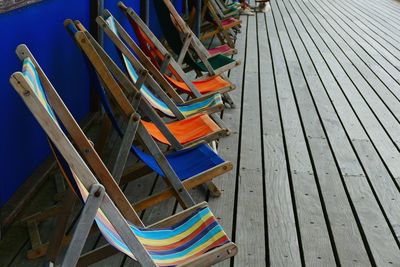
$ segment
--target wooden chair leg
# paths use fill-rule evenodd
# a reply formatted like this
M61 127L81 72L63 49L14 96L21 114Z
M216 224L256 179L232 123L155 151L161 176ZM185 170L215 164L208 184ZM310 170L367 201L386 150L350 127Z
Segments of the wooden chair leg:
M33 215L26 219L25 218L28 230L32 249L28 250L26 255L29 260L34 260L38 258L42 257L48 254L48 249L49 247L54 250L49 256L53 259L56 251L60 249L64 244L68 242L68 237L65 237L65 230L67 226L68 220L73 208L75 201L75 196L71 191L66 191L64 198L61 203L50 208L42 212ZM39 230L39 224L44 221L51 218L56 218L56 226L53 234L50 238L50 242L42 242Z
M228 105L232 108L235 108L235 105L232 99L228 93L224 93L223 95L223 99L225 103L230 104Z
M220 189L216 186L214 182L210 181L211 182L207 182L206 185L209 191L211 196L217 198L215 197L220 197L222 193L221 193Z
M50 236L49 244L46 255L46 261L51 262L57 263L57 258L62 248L65 243L66 239L65 235L68 227L68 223L74 208L76 200L75 196L72 191L68 190L61 204L62 210L56 220L56 225L53 232L51 238Z
M32 215L28 217L23 219L21 222L26 224L28 231L30 241L31 245L31 249L27 251L26 255L29 260L33 260L43 256L47 251L43 249L43 245L41 238L39 230L39 224L44 221L50 218L53 218L58 215L61 209L61 205L55 205L46 210Z
M81 254L83 248L92 226L97 212L101 204L105 194L105 190L103 186L99 184L95 184L91 186L90 192L85 204L73 235L73 237L65 255L61 267L76 266Z

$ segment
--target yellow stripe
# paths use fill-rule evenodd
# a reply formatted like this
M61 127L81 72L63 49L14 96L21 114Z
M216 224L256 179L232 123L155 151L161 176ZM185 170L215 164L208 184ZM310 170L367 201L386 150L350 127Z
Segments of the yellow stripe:
M150 246L164 246L175 243L185 238L195 231L197 229L207 220L212 216L209 212L203 219L199 221L190 228L184 232L180 234L167 239L158 240L152 239L147 239L139 236L139 240L145 245Z

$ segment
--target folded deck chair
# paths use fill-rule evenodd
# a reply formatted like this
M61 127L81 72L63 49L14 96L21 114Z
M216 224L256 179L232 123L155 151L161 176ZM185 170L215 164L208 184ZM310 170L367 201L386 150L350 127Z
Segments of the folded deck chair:
M142 51L137 51L135 42L117 22L116 24L122 38L137 55L142 62L147 61L149 57L152 62L166 77L173 86L179 90L185 93L200 97L204 95L216 93L223 93L224 99L226 103L228 103L232 108L234 105L233 101L227 93L235 88L235 87L222 72L226 71L225 66L218 69L219 75L215 72L209 60L203 61L201 62L209 72L205 77L192 81L182 69L180 65L171 55L132 8L128 8L121 2L119 2L119 6L122 11L127 17L138 38L141 50ZM157 75L157 71L151 68L146 65L147 69L151 72L152 75ZM165 74L167 69L170 73L169 75Z
M201 12L202 16L202 21L205 22L202 26L200 38L201 41L207 40L211 38L216 37L223 43L228 44L231 48L235 47L234 41L235 37L233 30L238 30L241 24L240 20L233 17L224 18L219 16L217 10L218 8L215 3L211 0L204 0L202 4L202 8ZM192 3L192 9L195 9L195 5Z
M218 54L212 57L193 33L186 25L179 20L179 15L174 17L177 24L179 22L180 29L184 30L186 37L183 46L179 45L180 38L175 31L171 32L166 32L165 36L170 44L169 44L179 58L177 59L181 64L185 59L189 66L194 69L205 73L212 76L222 74L227 71L240 64L240 61L236 61L228 57ZM133 29L143 51L151 58L157 58L158 61L163 61L165 56L169 55L168 51L161 43L148 27L141 19L132 8L128 8L120 1L118 5L120 9L127 17ZM191 59L195 62L190 62L186 47L191 45L198 50L195 50L197 58ZM163 1L155 1L155 5L160 6L157 12L165 13L167 11L166 7L171 7L166 0L165 5L161 5ZM170 28L175 29L173 22ZM164 23L162 23L162 27L164 27ZM174 42L170 41L174 38ZM167 21L165 23L166 26Z
M162 1L154 1L154 3L159 21L164 34L164 37L167 41L169 46L175 53L183 58L183 54L189 54L186 56L191 56L195 58L203 57L206 59L220 54L229 55L237 53L237 49L232 49L229 45L223 44L210 49L206 49L199 39L194 34L190 28L176 10L170 0L166 0ZM196 64L195 60L185 59L185 63L189 64L194 68L199 68ZM184 45L185 42L189 42L189 45ZM187 50L182 49L187 47ZM181 38L182 35L185 38Z
M229 134L229 130L220 128L218 124L207 114L201 113L191 117L166 123L162 118L160 118L148 101L144 99L137 104L137 108L150 119L151 122L142 122L152 136L160 142L167 144L178 150L202 141L213 141ZM112 97L121 109L127 116L135 111L135 104L130 103L129 99L132 93L138 94L142 94L139 89L143 83L136 83L137 87L129 80L104 50L84 28L78 21L76 25L81 29L78 31L71 26L73 24L70 20L67 24L67 28L75 37L77 43L85 54L98 74L100 81L104 84L107 91Z
M159 93L158 95L164 100L163 102L151 93L145 83L142 84L141 90L144 97L151 103L153 107L159 110L168 116L180 119L190 116L203 111L207 111L216 123L222 128L227 128L225 124L217 114L210 114L222 110L223 104L219 93L212 95L199 97L195 97L189 101L184 101L176 92L171 85L146 56L137 44L129 38L124 40L127 40L126 44L120 35L128 37L128 35L121 26L109 12L105 9L104 14L104 18L100 16L96 19L101 29L108 35L115 46L121 53L124 64L131 81L135 83L144 76L139 73L148 73L143 65L150 69L157 81L154 80L152 75L146 75L149 85ZM134 51L139 55L138 57L144 59L141 63L133 54L129 47L134 47ZM164 86L166 93L159 87ZM181 104L175 105L173 101ZM166 92L170 95L172 99L170 99Z
M147 75L141 89L142 94L153 107L169 117L181 119L202 112L214 113L223 109L223 103L221 95L219 93L209 96L199 98L195 98L189 102L182 99L165 79L162 75L158 76L166 87L165 92L161 87L153 78L151 75ZM104 11L107 16L106 22L101 16L97 20L101 28L106 31L106 33L114 44L116 48L120 51L125 68L132 82L137 83L139 79L143 77L143 74L147 74L147 71L141 63L129 50L121 38L118 31L114 17L106 10ZM171 99L167 94L168 92L171 96ZM158 94L156 95L152 92L154 91ZM176 99L178 104L173 101ZM150 84L147 87L146 83ZM149 89L150 86L153 90ZM220 126L222 125L217 122Z
M20 46L17 51L19 56L24 63L23 71L14 73L10 78L10 82L21 97L50 139L52 148L59 164L71 188L85 204L74 232L73 237L62 262L61 266L86 266L118 252L122 253L137 261L143 266L209 266L235 255L237 251L236 245L231 241L205 203L199 204L150 226L146 227L119 188L103 163L91 146L90 142L83 133L74 119L26 47ZM95 223L109 244L101 248L80 256L91 227ZM59 120L67 130L72 140L68 136L60 125ZM76 147L84 143L88 148ZM87 151L88 149L92 151L81 154L77 151Z
M211 0L214 5L216 10L219 17L223 19L232 17L237 18L241 17L239 12L241 10L236 6L238 5L232 5L230 6L226 5L224 1L216 0Z
M240 15L240 11L241 7L240 3L235 2L228 4L224 2L226 1L220 0L211 0L218 6L219 10L219 15L226 17L224 18L230 17L234 17L238 18Z

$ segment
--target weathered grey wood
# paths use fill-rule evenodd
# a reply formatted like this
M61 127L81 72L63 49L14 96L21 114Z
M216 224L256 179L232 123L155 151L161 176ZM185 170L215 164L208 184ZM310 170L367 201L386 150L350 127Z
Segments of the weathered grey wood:
M215 182L222 192L221 198L209 198L208 202L211 208L228 235L232 237L237 228L233 224L236 217L235 210L235 190L237 182L237 163L240 156L238 153L239 147L239 141L241 105L244 64L242 64L236 68L231 70L229 74L229 79L237 86L237 90L233 91L230 95L236 104L235 109L224 109L222 118L231 130L231 135L227 138L221 139L218 144L218 153L225 159L234 163L235 167L232 171L216 179ZM244 30L242 34L238 35L235 45L238 49L238 53L235 57L240 58L244 58L245 52L246 35ZM225 261L217 265L226 267L230 266L230 261ZM242 26L245 30L247 26L247 19L243 19Z
M350 164L349 157L351 154L349 151L350 147L338 144L338 140L343 142L344 138L330 138L333 149L339 151L335 153L340 166L342 164L341 170L344 175L344 180L349 184L348 188L354 188L349 190L349 194L353 195L353 204L357 205L356 209L367 237L372 238L374 241L369 242L369 246L373 246L372 250L375 258L375 262L380 262L381 259L380 255L386 255L381 258L389 257L389 258L394 256L393 246L388 244L393 244L393 241L389 241L391 238L387 228L386 223L377 204L374 204L372 192L368 193L368 188L365 184L364 178L358 179L354 179L357 177L363 177L362 170L354 164ZM304 42L306 40L306 46L309 51L309 55L317 68L318 74L322 81L332 102L335 106L335 109L341 119L342 124L347 131L349 138L354 139L352 136L358 136L362 139L368 139L368 137L362 130L362 126L358 122L349 106L343 105L345 102L338 89L339 89L328 67L321 56L327 54L319 54L318 50L314 47L313 41L319 45L318 48L324 47L319 41L318 36L307 19L300 11L298 11L299 16L302 21L299 21L297 16L293 16L295 25L301 29L298 30ZM325 126L336 126L336 129L328 130L328 134L339 133L337 126L341 126L331 121ZM297 4L304 5L300 0L294 6L297 10L302 10ZM389 251L381 249L386 242ZM366 226L374 221L375 226L380 225L380 227ZM329 105L323 105L320 109L322 111ZM373 232L380 228L378 231L384 231L379 234ZM307 28L308 32L302 28L303 23ZM364 213L367 208L370 213ZM355 201L361 198L364 201ZM374 240L378 236L380 240ZM367 200L369 204L365 205ZM306 12L305 14L311 14Z
M392 64L394 63L398 65L398 60L391 55L387 52L383 51L381 45L373 39L368 36L365 36L365 34L361 35L359 33L360 30L353 30L341 17L339 17L331 11L326 12L322 12L327 15L323 17L326 17L321 22L325 21L325 19L328 19L330 24L336 29L338 29L338 33L342 35L343 37L348 36L348 41L354 42L358 44L369 54L374 57L377 63L381 66L394 78L398 77L400 71ZM315 14L320 18L320 11L316 11Z
M134 113L128 120L124 135L119 146L116 147L116 156L112 155L113 161L111 165L111 172L115 180L119 183L121 179L129 155L131 151L131 146L135 138L136 133L139 123L140 117Z
M256 22L255 17L248 17L245 73L242 96L243 106L241 110L242 112L240 150L240 161L238 177L238 187L236 223L237 225L235 240L241 249L234 261L234 266L262 266L266 264L265 260L266 256L265 242L264 201L260 196L264 194L263 189L262 146L261 141L260 118L260 110L258 74L258 65L256 64L258 55L256 33L257 35Z
M375 22L384 26L388 26L388 27L392 33L399 35L399 28L398 30L399 23L397 19L399 7L397 3L394 8L388 8L382 1L377 5L372 1L368 1L364 2L364 5L360 5L360 1L353 1L351 4L364 13L374 18ZM368 8L364 8L366 3ZM373 14L373 16L370 15Z
M73 237L70 243L66 252L63 260L61 266L65 267L72 266L76 266L80 256L86 240L88 236L96 215L99 209L105 194L105 190L103 186L99 184L95 184L91 186L87 200L81 213L75 229L73 232Z
M315 174L313 169L311 163L304 138L303 130L292 91L292 85L286 69L287 66L280 43L285 41L279 39L278 33L272 20L275 16L274 8L272 14L267 17L267 25L271 42L271 51L274 64L277 93L279 104L283 129L286 141L286 148L288 155L288 165L290 173L289 177L294 191L295 203L297 214L298 231L300 232L304 262L307 264L330 265L335 264L333 252L325 218L315 178Z
M397 197L395 193L395 195L389 194L389 192L385 190L380 189L380 188L378 185L375 190L376 190L376 193L380 195L380 197L391 195L390 199L394 198L396 199ZM387 177L386 184L392 184L392 182L390 180L390 176L388 177L383 174L385 173L381 173L381 174L383 177ZM395 226L398 225L398 219L394 219L393 223L391 223ZM352 137L352 139L357 140L363 140L366 138L362 138L360 135L360 138ZM387 207L389 208L385 208L386 212L390 213L391 208ZM372 175L371 178L372 182L374 179L375 175ZM393 182L396 182L396 175L393 180ZM381 202L384 203L390 203L390 200L389 202L385 201ZM377 181L381 180L381 178L378 178L376 177ZM369 152L369 157L370 157L374 158L373 157ZM364 155L364 153L360 152L360 155ZM368 166L368 164L364 164L364 166ZM349 134L352 134L350 131ZM395 185L392 186L396 187ZM377 157L379 156L377 155L376 155Z
M316 71L311 63L310 59L306 57L307 53L306 49L302 44L291 20L282 2L280 2L275 10L281 14L285 29L282 33L287 32L291 38L282 40L282 44L293 44L289 47L283 45L284 49L294 52L299 62L294 61L289 64L289 71L290 71L299 108L302 118L309 148L312 156L326 210L327 215L334 240L337 253L339 260L342 265L352 265L354 261L364 265L368 265L369 261L367 253L364 247L361 232L353 230L358 228L356 219L352 214L351 200L347 199L346 191L346 186L341 179L341 175L336 166L335 159L323 127L325 122L325 118L320 116L315 108L312 96L309 92L311 86L323 92L321 83L315 82L317 75ZM276 21L281 20L276 17ZM332 116L334 112L332 109Z
M382 38L389 44L391 45L391 49L398 50L396 45L399 40L399 31L396 26L389 23L384 20L380 21L379 15L376 15L376 8L365 9L356 2L358 1L354 1L350 3L338 3L339 5L344 4L346 9L352 13L349 13L349 18L354 15L354 20L357 25L362 28L366 30L368 29L373 36L378 36ZM374 17L371 16L372 9L374 12Z
M260 98L262 102L261 109L263 138L265 181L265 186L266 190L265 195L267 213L269 262L271 266L301 266L300 250L292 199L284 145L283 134L281 126L279 110L277 99L274 76L274 70L268 37L266 23L266 19L264 15L257 15L258 29L259 60L260 94ZM280 224L284 227L275 227Z
M386 119L381 117L377 117L370 108L370 102L366 103L363 98L356 89L357 89L340 64L338 60L335 56L337 54L332 54L328 47L326 47L327 51L330 55L325 57L329 65L337 80L339 81L343 91L350 102L358 103L357 105L353 105L352 107L358 115L369 135L394 176L394 177L398 177L399 171L399 166L396 162L399 154L394 142L395 138L391 139L386 129L381 126L379 119ZM390 133L398 134L398 130L394 130L392 126L388 130L392 129ZM324 22L323 16L318 16L320 22ZM398 128L398 123L394 123L393 126ZM314 23L315 27L320 25L318 23ZM318 31L322 28L318 27ZM315 18L310 18L314 21Z

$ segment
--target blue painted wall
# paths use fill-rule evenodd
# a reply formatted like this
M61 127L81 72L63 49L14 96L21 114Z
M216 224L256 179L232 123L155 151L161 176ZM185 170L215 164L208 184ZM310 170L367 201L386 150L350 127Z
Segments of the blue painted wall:
M72 112L79 120L88 112L88 78L80 53L76 50L63 26L63 21L69 17L81 20L84 24L88 23L89 15L89 1L75 0L43 0L45 1L0 15L1 42L0 49L0 168L0 207L4 204L15 191L33 172L49 154L49 148L44 133L22 101L10 85L8 81L11 74L15 71L21 70L21 64L14 51L17 45L21 43L27 44Z
M80 20L88 29L90 12L89 5L90 1L74 0L45 0L39 3L0 15L1 42L0 47L0 182L0 208L18 188L48 156L50 152L45 134L17 94L8 82L10 76L13 72L21 70L21 64L14 52L17 45L21 43L26 43L77 120L81 120L87 113L89 105L89 75L82 55L67 33L63 26L63 21L68 18ZM118 0L105 1L105 8L109 9L118 20L124 25L128 32L133 33L126 19L116 7ZM150 7L150 26L156 33L160 34L158 21L155 15L155 9ZM105 36L105 47L114 59L119 59L115 50ZM125 0L125 4L134 8L140 15L140 0ZM182 0L175 0L178 10L182 9Z

